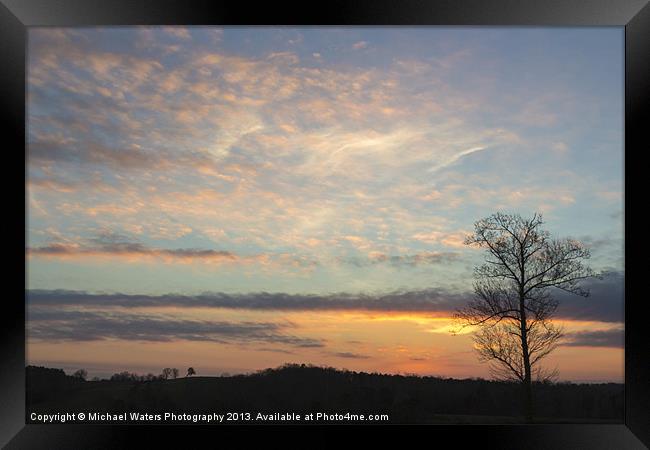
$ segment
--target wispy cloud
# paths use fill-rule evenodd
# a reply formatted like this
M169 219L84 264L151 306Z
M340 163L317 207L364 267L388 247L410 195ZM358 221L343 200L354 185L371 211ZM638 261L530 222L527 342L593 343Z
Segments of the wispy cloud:
M136 148L110 148L99 142L49 141L40 140L28 143L27 150L28 156L32 161L84 163L104 165L115 168L132 168L155 167L161 159L146 150L140 150Z
M212 262L244 262L251 259L256 259L256 256L240 257L226 250L184 248L168 249L150 247L141 243L133 241L118 241L96 240L93 245L81 245L65 243L58 243L30 248L25 251L30 256L61 258L114 257L118 257L130 259L136 258L156 258L175 262L184 261L190 262L196 260Z
M324 264L337 265L349 265L360 267L386 264L395 267L412 267L420 265L446 264L460 260L459 254L451 252L424 252L411 255L389 255L375 251L364 257L358 256L338 257L333 260L326 258L315 259L303 255L282 253L241 255L225 250L198 248L174 248L170 249L151 247L122 235L110 234L88 239L80 243L68 241L26 248L26 254L31 257L70 259L78 259L94 257L120 258L135 262L145 259L156 259L169 262L195 262L236 263L285 264L306 267Z
M460 159L466 156L486 149L486 147L479 146L477 147L473 147L456 153L446 159L440 163L433 166L429 169L430 172L434 172L442 169L446 167L451 165Z
M346 257L340 258L340 261L360 267L382 264L388 264L394 267L412 267L420 265L446 264L461 260L459 253L447 252L426 252L410 255L389 255L379 252L371 252L369 256L365 258L359 257Z

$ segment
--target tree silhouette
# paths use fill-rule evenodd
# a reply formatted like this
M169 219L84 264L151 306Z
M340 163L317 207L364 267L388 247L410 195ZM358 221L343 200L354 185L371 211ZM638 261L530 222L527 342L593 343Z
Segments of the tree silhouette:
M74 371L73 377L83 380L86 380L87 376L87 371L84 369L80 369L75 372Z
M170 377L172 373L172 369L170 368L165 368L162 370L161 377L166 380Z
M172 376L174 379L178 378L179 372L180 371L176 368L172 368L171 371Z
M187 371L186 377L188 377L196 374L196 373L193 367L189 367Z
M547 381L557 376L557 370L548 372L540 367L539 361L555 349L562 334L561 329L550 322L559 304L552 296L552 288L586 297L590 294L579 286L580 280L597 275L582 262L590 257L589 251L580 242L570 239L551 239L550 234L540 228L543 223L541 214L534 214L532 218L526 220L519 215L496 213L475 223L475 232L466 239L465 244L487 249L486 262L475 268L474 299L465 307L456 311L456 317L463 326L475 326L479 328L474 337L475 346L481 361L488 361L494 378L521 381L524 392L525 417L527 421L532 421L534 412L532 393L532 379L534 375L537 381Z

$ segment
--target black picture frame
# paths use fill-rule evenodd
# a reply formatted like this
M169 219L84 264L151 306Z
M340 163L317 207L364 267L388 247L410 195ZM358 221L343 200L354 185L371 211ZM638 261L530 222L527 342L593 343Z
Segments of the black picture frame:
M25 72L27 27L36 26L169 25L470 25L501 26L625 26L625 253L627 261L635 261L643 246L634 243L634 230L643 220L634 210L632 181L640 178L641 163L639 156L648 146L644 138L647 125L650 64L650 7L647 0L620 0L613 2L598 0L440 0L375 0L353 1L330 0L316 5L304 2L282 7L274 2L261 2L255 6L237 2L153 0L0 0L0 120L6 145L4 155L12 155L11 162L4 170L5 191L11 194L13 210L5 215L4 225L9 255L18 259L25 256L25 242L16 236L25 236L25 197L19 194L19 185L25 186L25 171L19 167L19 149L25 149ZM553 448L624 449L643 448L650 445L650 396L648 387L650 359L645 332L643 299L635 294L639 291L639 267L628 263L626 267L625 344L625 423L620 425L440 425L409 427L408 436L419 435L432 445L445 442L475 443L486 447L522 449ZM9 448L130 448L134 437L145 436L149 443L154 439L169 445L187 445L187 437L207 439L218 445L235 427L137 425L131 426L85 425L25 425L25 306L19 299L24 293L24 286L19 286L25 267L12 262L17 275L12 276L3 303L1 334L2 366L0 373L0 444ZM312 435L309 439L319 443L336 439L330 431L332 426L303 427ZM286 428L265 426L261 429L284 444L292 444ZM250 432L236 434L240 446L252 438ZM372 433L380 436L392 427L372 428Z

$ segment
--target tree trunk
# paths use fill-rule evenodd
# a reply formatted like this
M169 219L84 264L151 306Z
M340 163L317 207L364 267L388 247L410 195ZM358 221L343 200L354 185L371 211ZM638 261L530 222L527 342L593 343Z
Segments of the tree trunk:
M524 360L524 370L525 370L523 383L525 407L525 416L526 422L531 423L533 422L533 409L532 386L532 382L530 361L528 351L527 338L525 333L525 327L521 327L524 328L522 332L522 348Z
M526 423L532 423L534 411L533 409L532 386L532 379L530 359L527 337L527 324L526 313L524 305L525 298L524 300L523 288L520 291L520 305L522 353L524 365L524 378L523 382L524 394L524 412Z
M533 409L532 388L532 384L530 379L526 379L523 384L524 389L525 411L525 419L527 423L533 423Z

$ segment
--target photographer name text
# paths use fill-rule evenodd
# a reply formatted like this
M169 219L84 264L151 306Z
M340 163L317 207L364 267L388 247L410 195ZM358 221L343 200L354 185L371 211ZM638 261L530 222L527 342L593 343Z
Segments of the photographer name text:
M213 413L177 413L171 412L157 413L125 412L121 413L89 412L42 414L32 412L29 417L33 423L99 422L106 423L146 423L150 422L171 423L175 422L186 423L216 424L234 422L352 422L371 422L388 421L388 414L382 414L330 413L323 412L302 414L289 412L285 413L237 412Z

